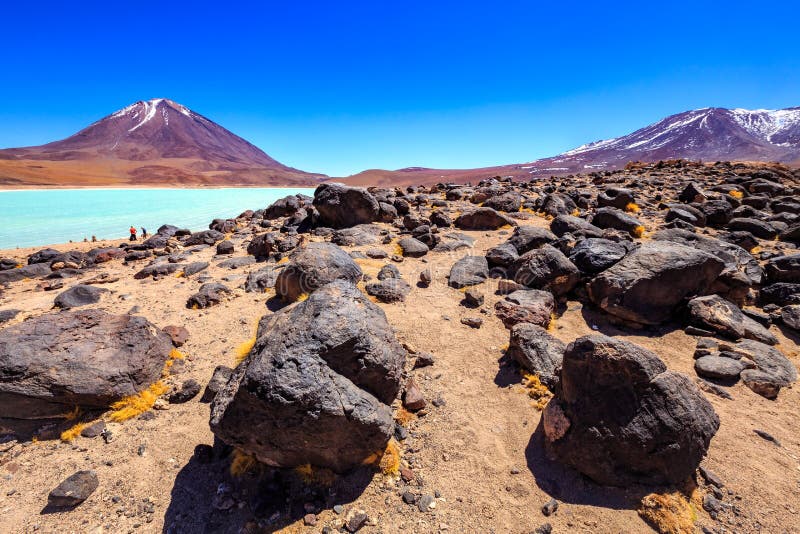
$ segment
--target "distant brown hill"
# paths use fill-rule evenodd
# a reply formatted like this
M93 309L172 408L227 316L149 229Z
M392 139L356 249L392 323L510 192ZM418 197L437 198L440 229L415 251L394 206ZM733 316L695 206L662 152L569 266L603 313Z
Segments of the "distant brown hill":
M433 169L416 167L392 171L372 169L338 180L357 185L410 185L443 182L463 183L497 175L522 180L551 175L563 175L621 168L631 161L651 162L675 159L714 161L761 161L780 162L795 166L800 162L800 107L777 110L756 110L707 108L676 114L622 137L590 143L556 156L525 163L474 169Z
M0 186L80 186L147 185L228 186L315 185L327 176L309 173L281 164L250 143L203 116L171 100L155 99L135 103L104 118L66 139L41 146L0 150Z

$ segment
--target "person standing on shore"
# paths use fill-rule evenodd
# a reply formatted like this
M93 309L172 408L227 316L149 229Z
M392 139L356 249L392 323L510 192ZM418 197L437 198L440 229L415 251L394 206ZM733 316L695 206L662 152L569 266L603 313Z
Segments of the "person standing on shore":
M136 237L137 232L136 228L133 226L131 226L129 230L130 232L130 236L129 240L132 241L136 241L137 237L137 235Z
M143 240L147 238L148 236L146 229L143 227L141 227L141 235Z

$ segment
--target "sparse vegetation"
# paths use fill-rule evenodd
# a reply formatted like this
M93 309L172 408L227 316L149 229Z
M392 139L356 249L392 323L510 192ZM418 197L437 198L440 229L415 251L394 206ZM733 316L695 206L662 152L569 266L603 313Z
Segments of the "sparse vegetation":
M416 419L416 415L408 410L401 406L395 411L394 418L397 423L398 424L404 427L408 425L412 420Z
M111 405L112 412L108 415L110 420L116 422L122 422L132 418L151 409L158 397L166 392L168 388L160 381L153 384L148 388L135 395L128 396L116 402Z
M529 397L533 400L533 404L536 409L542 411L554 394L543 384L541 382L538 375L525 372L524 371L522 384L526 390Z
M59 439L63 442L68 443L72 441L77 437L78 437L83 430L88 425L85 423L77 423L70 428L62 432Z
M234 354L234 361L237 366L243 361L245 360L250 353L256 342L256 334L253 334L253 336L247 340L238 345L235 349Z
M262 469L262 464L254 457L243 452L239 449L235 448L231 454L231 463L229 469L231 475L235 477L240 477L251 472Z
M625 208L625 211L631 213L639 213L641 210L639 206L635 203L628 203Z
M639 225L634 228L632 232L632 235L637 238L642 238L645 232L645 227L641 225Z
M744 197L744 193L738 190L732 190L728 192L730 196L737 199L741 199Z
M640 516L660 534L691 534L695 532L694 523L697 517L694 507L682 493L676 491L671 493L659 494L655 493L647 495L642 500L638 512Z

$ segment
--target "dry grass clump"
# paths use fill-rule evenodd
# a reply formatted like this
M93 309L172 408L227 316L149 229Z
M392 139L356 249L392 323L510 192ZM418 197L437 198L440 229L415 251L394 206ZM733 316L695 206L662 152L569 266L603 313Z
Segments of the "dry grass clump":
M160 381L153 384L148 388L135 395L128 396L112 404L111 409L113 410L109 416L110 421L121 422L132 418L142 413L151 409L158 397L166 392L168 388Z
M235 366L238 366L241 362L245 360L250 353L254 346L256 342L256 333L251 338L243 342L236 347L234 351L234 356Z
M408 410L401 406L395 411L394 418L396 423L403 427L405 427L412 421L416 419L416 415Z
M579 217L581 214L580 209L576 208L569 214L574 217Z
M327 468L315 467L308 463L293 468L296 475L298 475L305 484L329 487L335 482L336 475L333 471Z
M523 379L522 383L527 392L528 396L533 400L533 405L537 410L542 411L549 401L553 396L552 392L542 383L537 375L525 372L523 372Z
M70 442L80 435L81 431L88 425L85 423L77 423L70 428L62 432L60 436L61 441L66 443Z
M393 437L389 442L379 462L379 468L384 475L392 476L396 476L399 474L400 464L400 449Z
M655 493L647 495L643 498L637 511L642 518L653 528L661 534L693 534L695 530L694 523L697 518L695 508L681 492L675 491L671 493L659 494Z
M162 370L162 378L166 378L170 374L171 368L176 360L185 360L185 355L174 347L169 354L167 359Z
M639 225L634 228L632 232L632 235L637 238L641 238L644 235L645 231L645 227L641 225Z
M248 473L261 470L263 466L256 458L243 452L239 449L235 448L231 454L231 463L229 469L232 476L236 477L240 477Z
M556 326L556 320L558 317L555 312L551 312L550 320L547 326L546 330L550 332L554 331Z
M625 211L631 213L639 213L641 210L639 206L635 203L628 203L625 208Z
M276 264L283 264L288 262L289 261L289 257L288 256L284 256L277 261Z
M741 199L744 197L744 193L738 190L732 190L728 192L730 196L737 199Z
M78 418L81 412L80 407L76 405L72 410L61 415L60 417L68 421L70 421L74 420Z

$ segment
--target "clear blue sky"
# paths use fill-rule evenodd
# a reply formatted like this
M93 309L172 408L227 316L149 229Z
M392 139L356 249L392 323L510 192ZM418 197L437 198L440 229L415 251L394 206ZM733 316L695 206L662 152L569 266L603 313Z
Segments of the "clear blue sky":
M0 147L33 145L59 139L136 100L165 96L184 104L256 144L278 160L301 169L340 176L368 168L435 167L462 168L528 161L558 153L589 141L621 135L674 112L706 106L768 108L800 106L800 41L796 27L800 16L799 2L543 2L479 2L395 1L343 2L171 2L163 7L156 2L7 2L3 7L3 28L0 35Z

